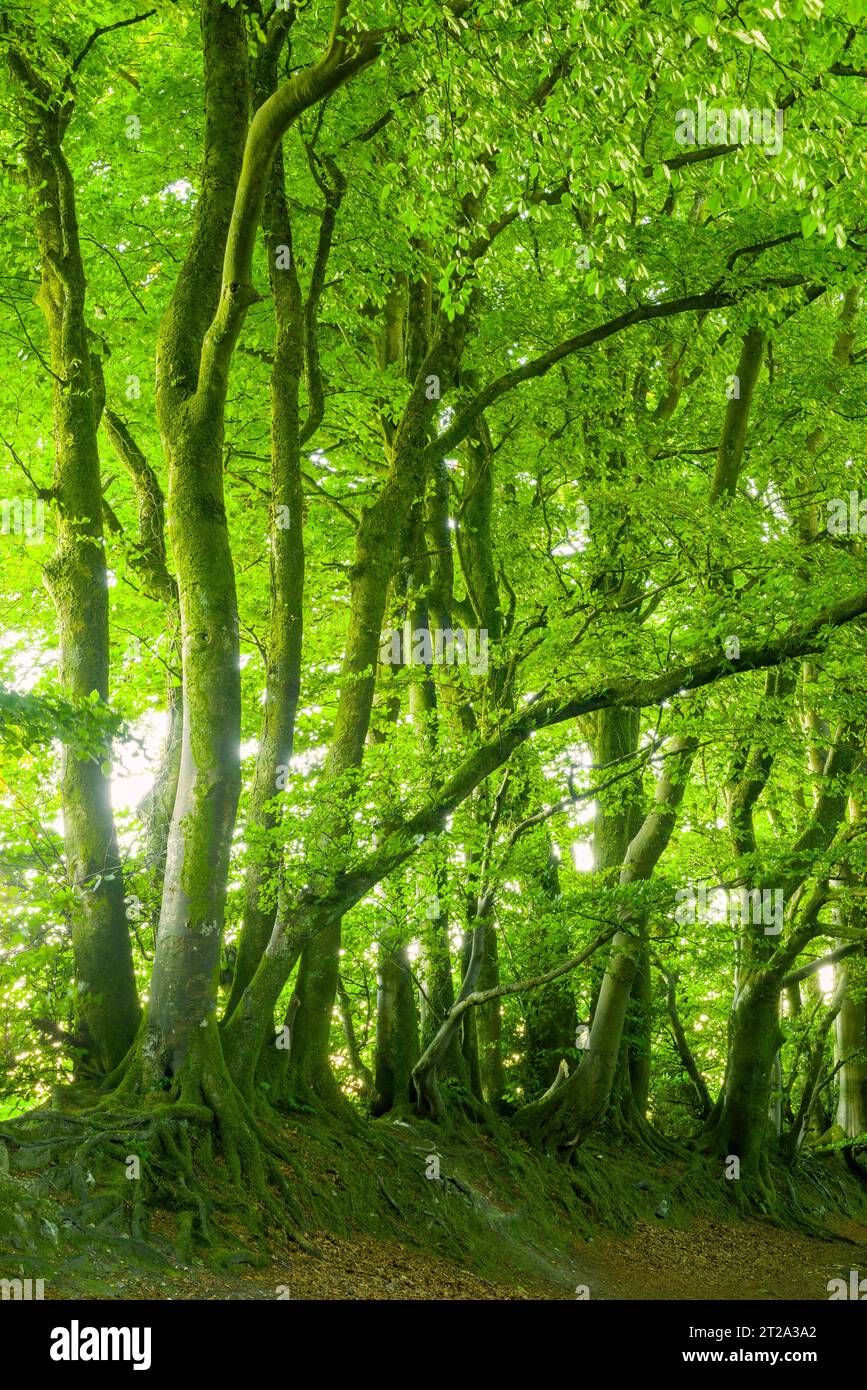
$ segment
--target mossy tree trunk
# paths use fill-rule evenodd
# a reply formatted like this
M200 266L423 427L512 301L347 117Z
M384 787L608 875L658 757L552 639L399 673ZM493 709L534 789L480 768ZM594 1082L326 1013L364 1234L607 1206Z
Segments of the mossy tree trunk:
M499 1000L495 1000L490 1003L482 1005L476 1010L476 1031L479 1059L479 1074L482 1097L488 1105L498 1106L502 1101L505 1092L506 1082L502 1051L502 1012ZM477 983L478 990L495 990L500 985L497 928L489 923L485 931L483 960Z
M149 597L161 605L168 642L168 657L166 661L166 706L167 726L152 787L137 809L145 825L144 874L149 918L154 922L158 919L169 832L180 770L183 719L182 710L180 617L177 584L167 565L165 525L165 503L158 477L134 439L127 422L106 406L103 416L105 431L118 458L133 484L138 511L138 540L131 558L131 564Z
M438 1083L438 1071L441 1060L445 1058L454 1037L463 1035L463 1053L468 1071L471 1091L481 1101L481 1084L475 1031L470 1031L464 1026L475 1010L470 1009L446 1019L414 1068L413 1075L419 1113L439 1120L445 1115L445 1105ZM490 899L479 902L479 914L471 923L468 931L462 982L455 1001L456 1007L473 994L478 983L484 955L484 938L490 907Z
M323 850L322 885L334 874L324 869L325 852L333 859L334 847L346 843L350 827L347 816L369 726L388 588L401 556L410 552L415 510L424 495L426 472L420 461L440 401L430 395L429 382L434 377L443 392L455 378L465 331L465 322L458 318L453 325L443 322L431 347L425 352L415 372L408 402L388 447L392 462L378 499L363 512L356 539L355 558L352 569L349 617L337 714L322 778L324 813L315 835ZM296 988L300 999L289 1069L291 1087L324 1085L331 1090L328 1045L336 989L341 935L340 921L333 921L304 947ZM404 341L413 341L412 331L404 335Z
M813 859L827 853L845 817L849 782L858 757L849 729L839 728L824 762L821 782L809 821L780 864L775 885L786 903L795 902L796 915L784 937L760 921L742 922L734 1001L729 1026L727 1065L722 1091L704 1127L703 1140L717 1156L739 1158L742 1174L762 1191L775 1060L783 1039L779 1015L780 994L790 982L785 973L812 939L824 931L817 923L818 912L826 897L822 884L801 904L794 895L808 877ZM761 756L761 771L756 771L755 762L761 751L756 749L748 764L751 769L729 791L730 808L736 805L734 844L750 859L755 853L755 840L752 823L755 784L765 782L767 760Z
M273 929L280 858L273 834L279 822L280 792L285 789L294 742L295 720L300 693L305 565L304 542L304 507L301 470L302 428L300 393L304 367L305 305L293 250L291 225L285 191L282 150L276 152L263 214L263 226L275 320L275 340L269 380L271 469L269 517L269 618L264 650L266 671L265 693L253 783L246 814L250 858L245 875L243 921L226 1015L230 1016L254 972ZM261 45L254 87L257 105L262 105L276 85L280 44ZM311 417L307 438L313 435L317 422Z
M551 1095L524 1108L519 1115L519 1125L548 1148L572 1143L601 1120L610 1103L630 996L641 953L644 919L640 911L623 908L619 914L622 925L612 940L611 957L603 979L586 1049L574 1074ZM620 875L620 886L625 888L649 878L670 840L697 742L691 734L675 737L657 784L653 806L628 847Z
M222 485L225 407L232 356L247 310L258 298L252 283L252 259L274 161L283 134L303 111L321 101L379 55L382 39L348 45L344 31L346 5L337 3L328 48L319 60L297 72L258 106L248 131L247 43L243 10L216 0L203 0L201 16L205 65L205 157L191 243L160 330L157 354L157 403L159 423L169 469L169 528L177 569L182 626L184 719L180 774L170 834L144 1057L151 1073L175 1075L189 1062L194 1078L199 1058L222 1071L215 1015L216 990L230 848L240 788L240 678L236 596ZM276 43L285 18L275 16L271 34Z
M100 373L94 374L85 317L86 283L79 236L74 180L62 146L75 104L70 91L56 92L23 52L12 46L9 54L22 94L27 177L33 200L42 271L37 299L47 327L53 388L55 467L50 497L56 506L56 549L44 572L58 617L61 686L72 702L109 701L108 583L103 532L103 507L97 432L104 404ZM134 1039L140 1016L110 791L110 739L85 760L65 746L62 753L61 786L66 864L76 901L71 917L75 978L75 1036L83 1051L82 1066L89 1071L108 1071L120 1061Z
M743 970L740 976L737 995L729 1021L727 1066L719 1106L703 1138L703 1144L723 1160L734 1156L740 1161L740 1176L746 1179L759 1179L769 1130L769 1107L774 1062L783 1039L778 1015L780 976L769 972Z
M215 1046L217 986L230 848L240 788L240 659L236 593L223 490L224 419L229 362L243 312L253 296L240 285L221 284L221 268L238 186L247 131L246 36L241 12L207 0L202 11L205 63L206 153L193 238L160 333L157 362L157 412L169 476L168 517L170 540L177 569L183 660L183 731L179 777L170 831L148 1014L147 1065L158 1076L175 1076Z
M619 882L630 844L641 823L642 793L640 769L636 766L635 774L616 784L612 791L600 797L594 818L593 843L594 874L605 889L610 890ZM594 750L596 766L601 770L622 768L625 772L637 756L640 727L638 711L613 709L600 712L597 718ZM625 1019L621 1056L612 1081L612 1096L617 1105L628 1108L631 1103L632 1060L644 1019L639 1004L632 996ZM590 1026L599 1006L604 979L604 966L593 961L595 972ZM647 978L648 953L644 931L635 945L638 954L636 967L639 979ZM584 1058L578 1056L579 1067Z
M835 1121L841 1132L851 1139L867 1133L867 978L862 963L841 963L836 966L840 1003L839 1012L835 1021L835 1064L839 1066L838 1094ZM867 919L862 906L856 903L844 917L848 930L863 930ZM856 827L862 820L861 799L852 795L849 803L850 819ZM842 876L846 881L858 883L856 875L850 871ZM839 939L838 948L846 944Z
M429 920L422 940L424 980L424 995L420 1007L420 1044L422 1049L427 1047L455 1002L455 992L451 949L448 934L449 923L448 912L443 908L444 886L437 898L435 909ZM460 1035L457 1031L450 1040L441 1068L443 1079L454 1078L467 1085L466 1067L460 1045Z
M836 1021L835 1044L835 1059L840 1068L836 1123L847 1137L853 1138L867 1134L867 1001L864 996L864 984L860 983L857 997L852 997L850 982L851 972L844 973L844 997Z
M418 1022L408 948L404 942L391 943L381 939L378 957L375 1065L375 1098L373 1108L375 1115L409 1107L413 1101L412 1072L419 1055Z
M800 924L793 924L785 943L768 936L761 923L741 923L734 1001L729 1024L727 1066L722 1090L705 1126L704 1139L718 1156L739 1158L742 1175L762 1189L773 1087L783 1037L779 1017L780 991L785 988L784 970L819 930L808 910ZM849 781L857 757L851 732L841 726L828 749L815 747L818 735L830 736L814 715L812 694L806 698L810 769L817 782L809 823L783 859L773 884L758 871L759 857L753 822L753 810L766 784L772 764L772 739L751 735L735 752L727 792L727 809L731 837L741 882L781 891L786 904L807 879L812 858L826 852L845 816ZM766 341L758 329L750 329L743 339L738 368L739 395L729 403L712 486L712 501L734 495L742 463L752 402ZM796 683L789 671L769 672L766 682L766 724L777 725ZM852 347L847 335L855 305L848 295L843 310L844 329L835 342L835 358L842 365ZM816 512L808 507L800 511L797 523L801 542L810 542L816 534ZM813 668L807 663L801 675L808 686L816 680ZM808 451L819 446L815 433L808 441ZM801 1130L806 1114L796 1127Z

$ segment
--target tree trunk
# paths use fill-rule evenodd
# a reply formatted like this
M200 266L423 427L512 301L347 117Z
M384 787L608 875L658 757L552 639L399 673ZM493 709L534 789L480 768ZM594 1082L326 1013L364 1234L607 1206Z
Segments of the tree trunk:
M496 1107L502 1102L506 1083L502 1054L502 1013L499 998L480 1006L476 1010L476 1032L479 1060L479 1074L482 1096L486 1103ZM484 955L477 986L481 990L498 988L500 982L497 933L495 926L489 922L485 932Z
M322 779L323 797L334 797L319 842L328 861L335 862L335 847L347 843L349 794L362 759L370 718L388 587L399 560L411 541L411 515L425 484L417 463L436 406L427 399L425 381L434 375L444 384L453 379L465 325L460 321L435 344L418 370L409 399L392 444L392 467L376 502L364 512L357 535L347 638L341 677L341 690L333 736ZM307 1085L312 1077L323 1077L329 1070L327 1043L336 988L341 934L339 922L316 935L304 948L297 986L300 1001L290 1062L290 1076Z
M413 1073L419 1113L439 1120L444 1116L445 1109L438 1085L438 1068L459 1028L462 1035L462 1050L468 1071L471 1090L478 1100L482 1100L475 1029L466 1027L476 1011L468 1008L461 1016L444 1020L433 1040L426 1049ZM483 961L486 918L475 918L468 930L463 951L464 970L462 982L455 1003L459 1004L475 991Z
M721 1101L705 1133L705 1141L712 1152L724 1159L733 1156L739 1158L741 1177L759 1179L769 1127L769 1113L774 1065L783 1037L779 1021L779 975L755 970L743 973L729 1023L728 1057Z
M451 952L448 933L448 913L442 907L443 897L438 895L433 914L429 919L422 944L423 954L422 958L424 993L420 1000L420 1016L421 1050L428 1048L455 1001L455 993ZM440 1067L440 1078L454 1078L465 1086L468 1082L465 1060L461 1048L460 1031L456 1030L450 1040ZM445 886L440 879L441 894Z
M573 1063L576 1055L578 1018L572 981L565 979L555 982L542 992L532 994L527 1002L525 1014L526 1028L524 1047L525 1058L526 1094L531 1097L545 1091L551 1084L563 1059ZM545 915L558 911L560 896L558 863L549 839L547 859L534 887L540 895L542 906L542 918L530 947L530 969L533 974L542 974L554 967L563 954L563 945L554 940L545 923Z
M418 1025L410 964L406 944L381 942L378 957L378 978L375 1062L375 1096L373 1113L379 1115L410 1106L413 1100L412 1072L419 1055Z
M645 1119L649 1102L651 1067L652 981L649 944L645 931L640 945L636 976L633 985L627 1018L628 1072L631 1101L640 1116Z
M167 661L166 694L167 726L152 787L137 809L145 827L144 873L147 884L148 916L154 924L158 919L169 832L178 782L182 741L182 697L181 678L182 658L177 584L167 565L165 525L165 502L157 475L133 437L127 423L112 410L106 407L103 416L104 428L116 455L132 482L136 497L138 516L138 541L130 561L149 597L161 605L171 658Z
M527 1106L520 1114L519 1125L545 1145L573 1143L602 1118L610 1103L632 986L639 964L645 923L641 914L622 909L619 917L624 927L613 937L611 956L601 987L587 1047L573 1076L547 1099ZM675 738L657 785L653 807L629 845L620 875L621 886L648 879L669 841L695 752L696 740L691 736Z
M853 999L850 992L851 971L844 966L838 966L845 976L845 992L835 1024L835 1061L840 1067L836 1123L847 1137L853 1138L867 1134L867 1001L863 996Z
M178 573L184 659L183 684L183 732L180 774L168 844L166 870L148 1014L149 1054L170 1075L177 1072L214 1015L230 850L240 786L240 663L234 573L223 500L222 471L222 416L197 400L181 409L162 408L161 425L169 466L169 527Z
M280 248L291 247L291 232L285 195L283 161L279 150L273 167L263 220L276 325L276 338L269 385L271 438L269 625L266 643L266 687L253 784L247 814L247 836L251 851L244 884L243 923L226 1016L230 1016L252 978L273 929L276 907L276 888L280 875L280 854L272 835L279 822L279 796L285 785L294 744L295 719L300 695L305 565L299 393L303 364L303 304L293 257L284 267ZM276 82L276 53L273 74L260 80L260 100L265 100Z
M55 553L45 567L45 579L57 612L60 680L65 694L75 703L109 699L108 581L103 536L103 508L97 433L105 398L94 379L85 315L86 285L78 228L74 181L61 144L73 106L47 89L26 58L12 47L9 57L24 94L25 156L28 182L36 207L36 225L41 261L41 283L36 299L47 324L52 375L55 464L52 497L56 505L57 543ZM71 928L75 975L74 1033L82 1048L85 1070L110 1071L122 1058L134 1039L140 1016L110 792L110 776L102 769L111 762L111 740L107 739L85 760L66 746L62 751L60 782L66 863L74 894Z

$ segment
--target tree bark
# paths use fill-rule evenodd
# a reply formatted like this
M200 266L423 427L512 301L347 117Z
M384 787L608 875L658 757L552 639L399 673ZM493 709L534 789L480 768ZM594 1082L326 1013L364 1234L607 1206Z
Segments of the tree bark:
M607 1109L611 1096L631 991L641 953L642 915L623 908L618 916L622 925L613 938L611 957L601 987L587 1047L576 1071L548 1100L529 1105L519 1113L519 1125L546 1145L572 1143L601 1119ZM669 842L697 743L693 737L687 736L673 740L676 756L667 762L657 784L654 805L628 847L619 880L623 887L649 878Z
M780 982L779 975L761 971L745 972L741 975L738 994L730 1017L728 1055L720 1106L703 1140L712 1152L724 1159L732 1155L739 1159L741 1176L759 1180L769 1126L769 1100L774 1063L783 1039L778 1013Z
M265 646L266 686L254 777L246 819L250 856L245 878L243 922L226 1016L230 1016L253 976L274 925L281 856L272 836L279 822L279 803L293 751L295 720L300 695L305 567L303 495L302 491L300 389L304 359L304 305L292 247L291 227L285 193L282 151L276 151L262 218L275 319L275 343L269 383L271 464L269 522L270 544L269 622ZM255 88L258 106L264 103L276 85L279 48L274 44L260 55Z
M27 176L35 206L42 275L36 300L46 321L53 386L55 469L51 495L56 507L57 545L44 574L58 617L61 687L72 702L109 701L108 583L102 521L103 508L97 433L104 402L94 380L85 314L86 282L81 251L73 177L62 146L73 103L53 90L27 58L13 46L9 56L22 92ZM74 1032L83 1048L82 1066L89 1071L109 1071L121 1060L134 1039L140 1015L110 791L111 740L107 737L98 751L85 760L64 745L60 764L66 866L76 899L71 924L75 975Z
M418 1057L418 1029L413 984L407 947L405 943L392 943L380 941L378 961L378 980L376 1026L374 1114L380 1115L411 1106L413 1098L412 1072Z
M230 851L240 787L240 660L236 591L223 491L223 447L229 352L223 369L208 352L211 319L218 313L221 261L229 232L247 130L246 38L242 11L206 0L202 12L205 61L206 152L199 206L192 241L161 329L158 347L157 414L169 474L168 513L170 541L177 569L183 658L183 726L180 771L171 825L147 1021L146 1062L151 1073L172 1076L212 1047L216 1039L216 997Z

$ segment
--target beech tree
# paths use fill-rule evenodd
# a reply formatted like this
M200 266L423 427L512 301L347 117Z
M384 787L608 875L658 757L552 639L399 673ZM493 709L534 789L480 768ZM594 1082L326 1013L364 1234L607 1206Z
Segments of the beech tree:
M531 1144L565 1162L603 1124L653 1152L693 1151L717 1174L736 1158L747 1200L773 1204L775 1165L835 1141L857 1155L866 1128L863 839L867 505L862 498L865 46L862 0L774 9L424 0L397 13L377 0L296 3L84 0L60 11L8 4L1 18L4 184L3 580L0 979L4 1043L17 1075L1 1095L14 1145L54 1142L65 1170L70 1125L105 1185L118 1180L117 1138L145 1153L132 1219L167 1201L183 1214L182 1239L210 1238L226 1180L297 1231L284 1118L312 1107L347 1125L414 1114L442 1124L498 1112Z

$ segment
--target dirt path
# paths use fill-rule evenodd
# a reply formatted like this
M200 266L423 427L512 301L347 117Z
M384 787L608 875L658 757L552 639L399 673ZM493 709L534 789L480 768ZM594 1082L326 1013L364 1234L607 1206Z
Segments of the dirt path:
M525 1286L492 1283L452 1263L423 1252L361 1236L349 1241L321 1233L311 1237L322 1258L295 1249L264 1269L213 1270L203 1266L180 1270L121 1270L102 1282L68 1268L46 1282L46 1299L88 1298L92 1299L319 1300L466 1300L553 1299L563 1295L553 1284L528 1282Z
M828 1280L857 1268L867 1276L867 1228L854 1222L837 1224L838 1236L846 1239L816 1239L756 1221L727 1225L711 1219L696 1219L686 1231L644 1221L630 1239L598 1237L589 1248L586 1266L591 1299L597 1281L601 1298L688 1300L828 1300Z
M699 1218L686 1230L643 1222L631 1238L602 1237L576 1248L574 1266L559 1252L535 1252L534 1264L549 1277L529 1278L524 1282L503 1284L485 1280L447 1260L364 1236L347 1241L322 1233L314 1238L323 1258L296 1249L264 1269L212 1270L203 1266L169 1271L122 1270L100 1285L91 1277L79 1281L71 1268L49 1281L48 1298L261 1300L547 1300L576 1298L576 1285L587 1285L590 1300L828 1300L827 1280L857 1268L867 1275L867 1229L854 1223L838 1232L843 1239L818 1240L755 1221L731 1225Z

